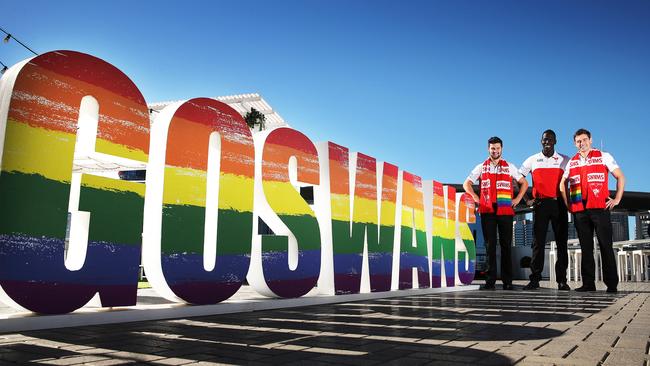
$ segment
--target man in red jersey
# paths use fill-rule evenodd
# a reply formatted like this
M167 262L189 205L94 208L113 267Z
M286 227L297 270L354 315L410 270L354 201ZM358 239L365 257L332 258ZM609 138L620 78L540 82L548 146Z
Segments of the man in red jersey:
M533 206L533 220L534 240L532 248L532 254L530 282L524 287L524 291L538 289L544 264L546 237L549 221L554 233L557 246L557 261L555 265L556 280L559 290L567 291L571 289L567 284L566 274L568 263L567 241L568 237L568 217L567 208L561 196L559 185L569 158L555 151L556 135L554 131L549 129L543 132L541 140L542 149L540 153L534 154L524 161L519 171L524 177L532 172L533 190L533 199L527 201L528 206Z
M579 129L574 135L574 142L579 152L570 160L560 183L560 190L567 206L574 216L574 222L578 235L582 252L581 271L583 285L575 290L580 292L595 291L595 263L593 255L594 247L593 236L595 232L600 248L603 266L603 275L608 293L617 293L618 277L614 252L612 246L613 237L610 212L615 206L619 204L624 191L625 179L624 174L612 156L608 153L592 148L592 142L591 133L585 129ZM609 172L617 179L616 194L613 199L609 196L608 179ZM568 193L565 184L568 180Z
M502 159L502 140L497 137L493 137L488 140L488 148L489 158L475 167L467 178L463 185L466 192L471 195L478 204L483 232L486 239L486 248L488 264L486 284L481 286L481 290L495 290L496 274L497 276L496 261L497 229L499 234L499 242L501 250L501 277L504 290L513 290L512 279L511 248L512 241L514 208L520 201L527 190L528 184L525 178L519 173L514 165ZM518 195L513 200L513 177L520 185ZM480 198L474 191L472 185L480 180Z

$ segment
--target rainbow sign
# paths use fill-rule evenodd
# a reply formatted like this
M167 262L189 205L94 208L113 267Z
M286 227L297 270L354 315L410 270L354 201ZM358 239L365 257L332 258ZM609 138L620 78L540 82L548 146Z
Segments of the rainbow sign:
M474 278L475 246L468 224L475 221L474 204L468 195L457 196L455 190L331 142L315 143L299 131L284 127L252 135L243 118L228 105L209 98L196 98L166 106L151 124L147 104L137 86L117 68L94 56L72 51L52 51L14 65L0 80L0 300L13 307L43 314L61 314L78 310L98 295L102 307L135 306L139 269L142 264L153 288L166 299L191 304L215 304L232 297L246 281L261 295L295 299L313 291L333 295L470 284ZM145 184L121 180L106 172L111 165L147 169ZM299 190L313 189L313 202L306 202ZM259 235L261 222L271 231Z

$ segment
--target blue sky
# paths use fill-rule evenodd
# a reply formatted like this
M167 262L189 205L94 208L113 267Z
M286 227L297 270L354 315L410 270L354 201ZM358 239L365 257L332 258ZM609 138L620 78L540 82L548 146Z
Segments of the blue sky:
M461 183L474 165L487 157L486 139L495 134L504 140L504 157L519 166L528 155L538 152L541 132L550 127L558 133L558 150L573 156L572 133L580 127L591 129L596 147L602 145L615 156L627 177L627 191L650 191L647 126L650 121L650 7L649 1L329 1L224 1L146 2L121 1L99 2L53 1L4 2L0 16L0 25L40 53L65 48L88 53L108 61L133 78L148 102L258 92L294 127L316 141L329 140L392 163L426 179ZM11 65L31 55L14 42L0 45L0 62Z

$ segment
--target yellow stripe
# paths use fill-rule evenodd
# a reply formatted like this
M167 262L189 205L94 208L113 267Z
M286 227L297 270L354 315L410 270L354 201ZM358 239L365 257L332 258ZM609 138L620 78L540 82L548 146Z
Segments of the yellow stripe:
M354 202L354 222L365 223L378 224L377 211L377 201L364 198L357 197ZM342 221L350 221L350 201L348 195L336 194L331 194L331 203L332 219ZM387 210L390 210L385 214L390 215L392 211L393 218L395 211L395 204L388 202L386 202L381 205L385 205ZM395 224L392 222L391 226Z
M2 171L15 171L30 174L38 174L53 180L69 182L71 178L72 168L72 161L74 152L76 136L75 134L35 127L13 120L9 120L7 126L2 165ZM143 151L130 149L124 146L98 139L96 143L97 148L101 147L102 152L120 157L136 159L142 161L148 161L147 156Z
M72 170L72 161L75 143L75 135L31 126L10 119L7 124L6 135L2 160L2 170L20 172L30 174L38 174L53 180L70 182Z
M137 149L130 148L125 145L116 144L110 141L101 139L97 139L95 151L102 153L143 162L148 162L148 154L141 150Z
M443 218L433 217L433 236L449 239L455 238L455 221L449 220Z
M163 204L188 205L201 207L205 207L206 193L206 185L207 177L205 171L188 168L171 167L167 166L165 169ZM242 176L230 174L220 174L219 183L219 209L230 209L242 212L243 211L252 212L253 206L253 190L254 182L252 179Z
M314 217L314 213L308 205L302 198L299 193L290 183L274 181L262 181L264 193L269 204L278 215L308 215Z
M145 195L145 184L115 179L84 174L81 181L82 186L106 190L135 193L142 197Z
M464 223L459 223L459 229L462 240L474 241L474 239L471 231L468 224Z
M413 221L415 221L415 230L419 230L424 231L426 228L424 216L424 211L418 209L412 210L410 207L404 206L402 208L402 226L408 227L412 227ZM413 218L413 213L415 216L415 220Z

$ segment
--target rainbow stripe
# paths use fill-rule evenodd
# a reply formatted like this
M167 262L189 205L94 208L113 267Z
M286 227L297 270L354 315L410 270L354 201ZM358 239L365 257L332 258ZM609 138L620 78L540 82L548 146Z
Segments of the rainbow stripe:
M163 196L161 248L161 265L166 282L175 295L189 303L198 304L214 304L227 299L236 293L245 279L250 262L252 231L254 172L254 148L251 132L242 117L228 105L209 98L196 98L188 101L179 106L171 119L168 134ZM216 263L213 270L204 269L204 236L209 138L214 131L220 134L220 162L217 223Z
M140 91L127 76L113 66L93 56L71 51L56 51L37 56L23 66L15 77L7 119L0 122L6 125L0 180L0 286L19 305L35 312L53 314L71 312L83 306L98 292L103 306L135 305L140 258L144 185L88 175L82 175L79 210L90 212L90 218L87 251L83 267L75 272L65 267L66 230L79 107L84 96L92 96L99 105L96 152L145 162L148 156L149 128L148 109Z
M476 251L474 238L468 224L469 223L476 223L475 210L475 204L473 199L468 193L463 193L460 198L459 205L458 220L457 220L459 232L465 248L465 251L458 251L458 273L461 284L471 284L475 277L476 259ZM467 261L467 267L465 265Z
M583 202L582 201L582 197L581 188L580 184L576 184L572 186L570 190L570 197L571 203L575 204Z
M316 285L320 272L321 254L320 229L314 212L290 183L288 172L288 161L293 155L297 160L297 178L299 182L315 185L320 183L318 155L315 147L309 138L298 131L288 128L279 128L274 130L267 136L263 150L262 161L262 182L264 194L269 205L296 238L298 246L298 263L295 269L290 269L288 263L288 237L278 235L263 235L262 240L262 269L267 287L278 296L288 298L303 296Z
M357 154L355 174L354 201L350 200L349 163L349 150L342 146L328 142L331 202L333 255L335 290L336 294L359 293L360 289L364 242L364 238L368 246L369 274L371 291L389 291L391 284L392 262L393 255L395 206L398 170L396 166L387 163L383 165L381 202L378 201L376 159L363 154ZM377 218L378 206L381 210L381 219Z
M504 192L498 192L497 195L497 204L499 208L507 208L512 206L512 200L511 195L508 190Z
M401 215L400 250L399 289L405 289L412 288L412 268L417 268L419 288L426 288L430 287L430 280L426 234L426 230L423 205L423 198L422 181L420 177L407 172L403 172L402 177L402 204ZM415 232L415 238L413 238L413 232Z
M456 259L456 248L455 244L456 238L455 204L456 196L456 190L452 187L447 186L447 209L445 206L445 197L443 185L437 181L433 181L433 212L432 219L433 223L432 250L432 287L437 288L442 287L442 269L444 265L445 281L446 287L455 287Z

